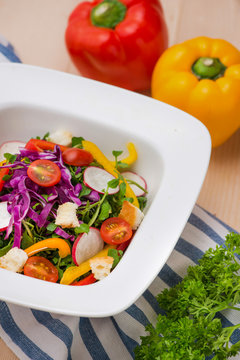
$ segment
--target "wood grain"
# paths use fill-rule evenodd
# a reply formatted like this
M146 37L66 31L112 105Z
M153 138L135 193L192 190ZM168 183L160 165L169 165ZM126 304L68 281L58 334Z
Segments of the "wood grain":
M77 72L70 60L65 47L64 38L64 33L69 13L80 1L76 0L0 0L0 31L15 47L19 55L24 63L45 67L76 74ZM206 36L227 39L240 49L240 0L162 0L169 32L169 46L197 36ZM213 150L208 171L197 202L201 206L240 232L240 130L232 138L219 148ZM15 356L0 339L0 359L5 360L17 360Z

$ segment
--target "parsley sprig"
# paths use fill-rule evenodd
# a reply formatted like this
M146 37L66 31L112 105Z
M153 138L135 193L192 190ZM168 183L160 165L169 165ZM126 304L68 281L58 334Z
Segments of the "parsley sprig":
M231 336L236 329L240 328L240 324L226 327L222 326L220 311L227 310L240 311L238 305L240 301L240 263L236 256L240 254L240 234L231 233L226 236L225 246L218 246L214 249L210 248L199 261L199 264L188 268L187 274L180 283L170 289L166 289L156 297L163 313L158 316L156 326L149 324L145 327L149 334L141 338L141 344L135 350L136 360L189 360L202 360L211 355L211 359L223 360L235 355L240 351L240 341L231 345Z

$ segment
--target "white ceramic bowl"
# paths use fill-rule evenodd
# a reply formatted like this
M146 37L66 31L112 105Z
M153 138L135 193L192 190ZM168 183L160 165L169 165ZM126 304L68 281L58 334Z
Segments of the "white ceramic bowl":
M127 308L144 292L162 268L174 247L186 223L197 198L207 170L211 149L211 143L208 131L198 120L179 110L146 96L84 78L55 71L21 64L0 64L0 143L9 140L27 141L31 137L44 134L62 128L67 129L76 136L82 136L86 139L95 142L107 156L111 156L112 150L122 150L129 141L134 142L138 150L139 157L133 169L147 180L149 194L145 217L134 238L121 261L111 274L103 280L90 286L75 287L50 283L0 269L0 299L9 302L33 308L63 314L92 317L101 317L113 315Z

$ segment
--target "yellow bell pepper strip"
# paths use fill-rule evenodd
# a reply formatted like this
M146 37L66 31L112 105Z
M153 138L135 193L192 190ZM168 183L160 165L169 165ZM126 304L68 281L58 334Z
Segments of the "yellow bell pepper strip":
M119 173L114 166L101 151L95 144L89 141L83 140L82 142L83 148L91 153L94 158L99 164L103 166L103 168L115 177L117 178L117 177ZM126 186L126 196L129 197L133 198L133 204L139 208L139 204L137 198L128 183L125 180Z
M152 97L172 105L185 111L199 119L209 130L212 140L212 146L215 147L220 145L226 141L240 126L240 51L227 41L219 39L214 39L206 37L198 37L173 46L166 50L156 63L152 76L152 83L151 85Z
M116 248L116 246L112 245L106 245L104 249L97 253L96 255L85 261L78 266L74 266L68 267L64 273L63 272L63 276L60 282L60 284L68 285L74 282L74 280L83 275L91 270L90 264L89 261L93 259L98 257L107 256L108 252L108 250L112 248Z
M127 145L127 147L129 154L127 157L122 159L121 162L130 166L131 165L137 160L138 156L137 151L135 145L131 142L130 141ZM110 161L113 166L115 166L115 161Z
M63 258L72 253L69 245L68 244L64 239L58 238L49 238L44 240L40 241L25 249L25 251L29 257L41 251L43 251L49 249L58 249L60 258Z

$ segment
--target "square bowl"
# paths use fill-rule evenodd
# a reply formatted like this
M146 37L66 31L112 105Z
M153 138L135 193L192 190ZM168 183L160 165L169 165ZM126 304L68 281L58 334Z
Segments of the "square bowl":
M207 130L203 124L191 116L175 108L146 96L78 76L52 70L20 64L0 64L0 71L0 143L9 140L27 141L31 138L63 128L68 130L75 136L81 136L97 144L107 157L111 157L112 150L125 149L126 142L133 141L138 151L138 158L133 170L145 178L148 185L148 202L145 212L145 216L130 245L117 267L103 280L91 285L78 287L45 282L5 270L0 268L0 299L9 302L36 309L75 316L96 317L111 316L124 310L137 300L158 274L170 255L186 223L197 198L207 170L211 151L211 140Z

